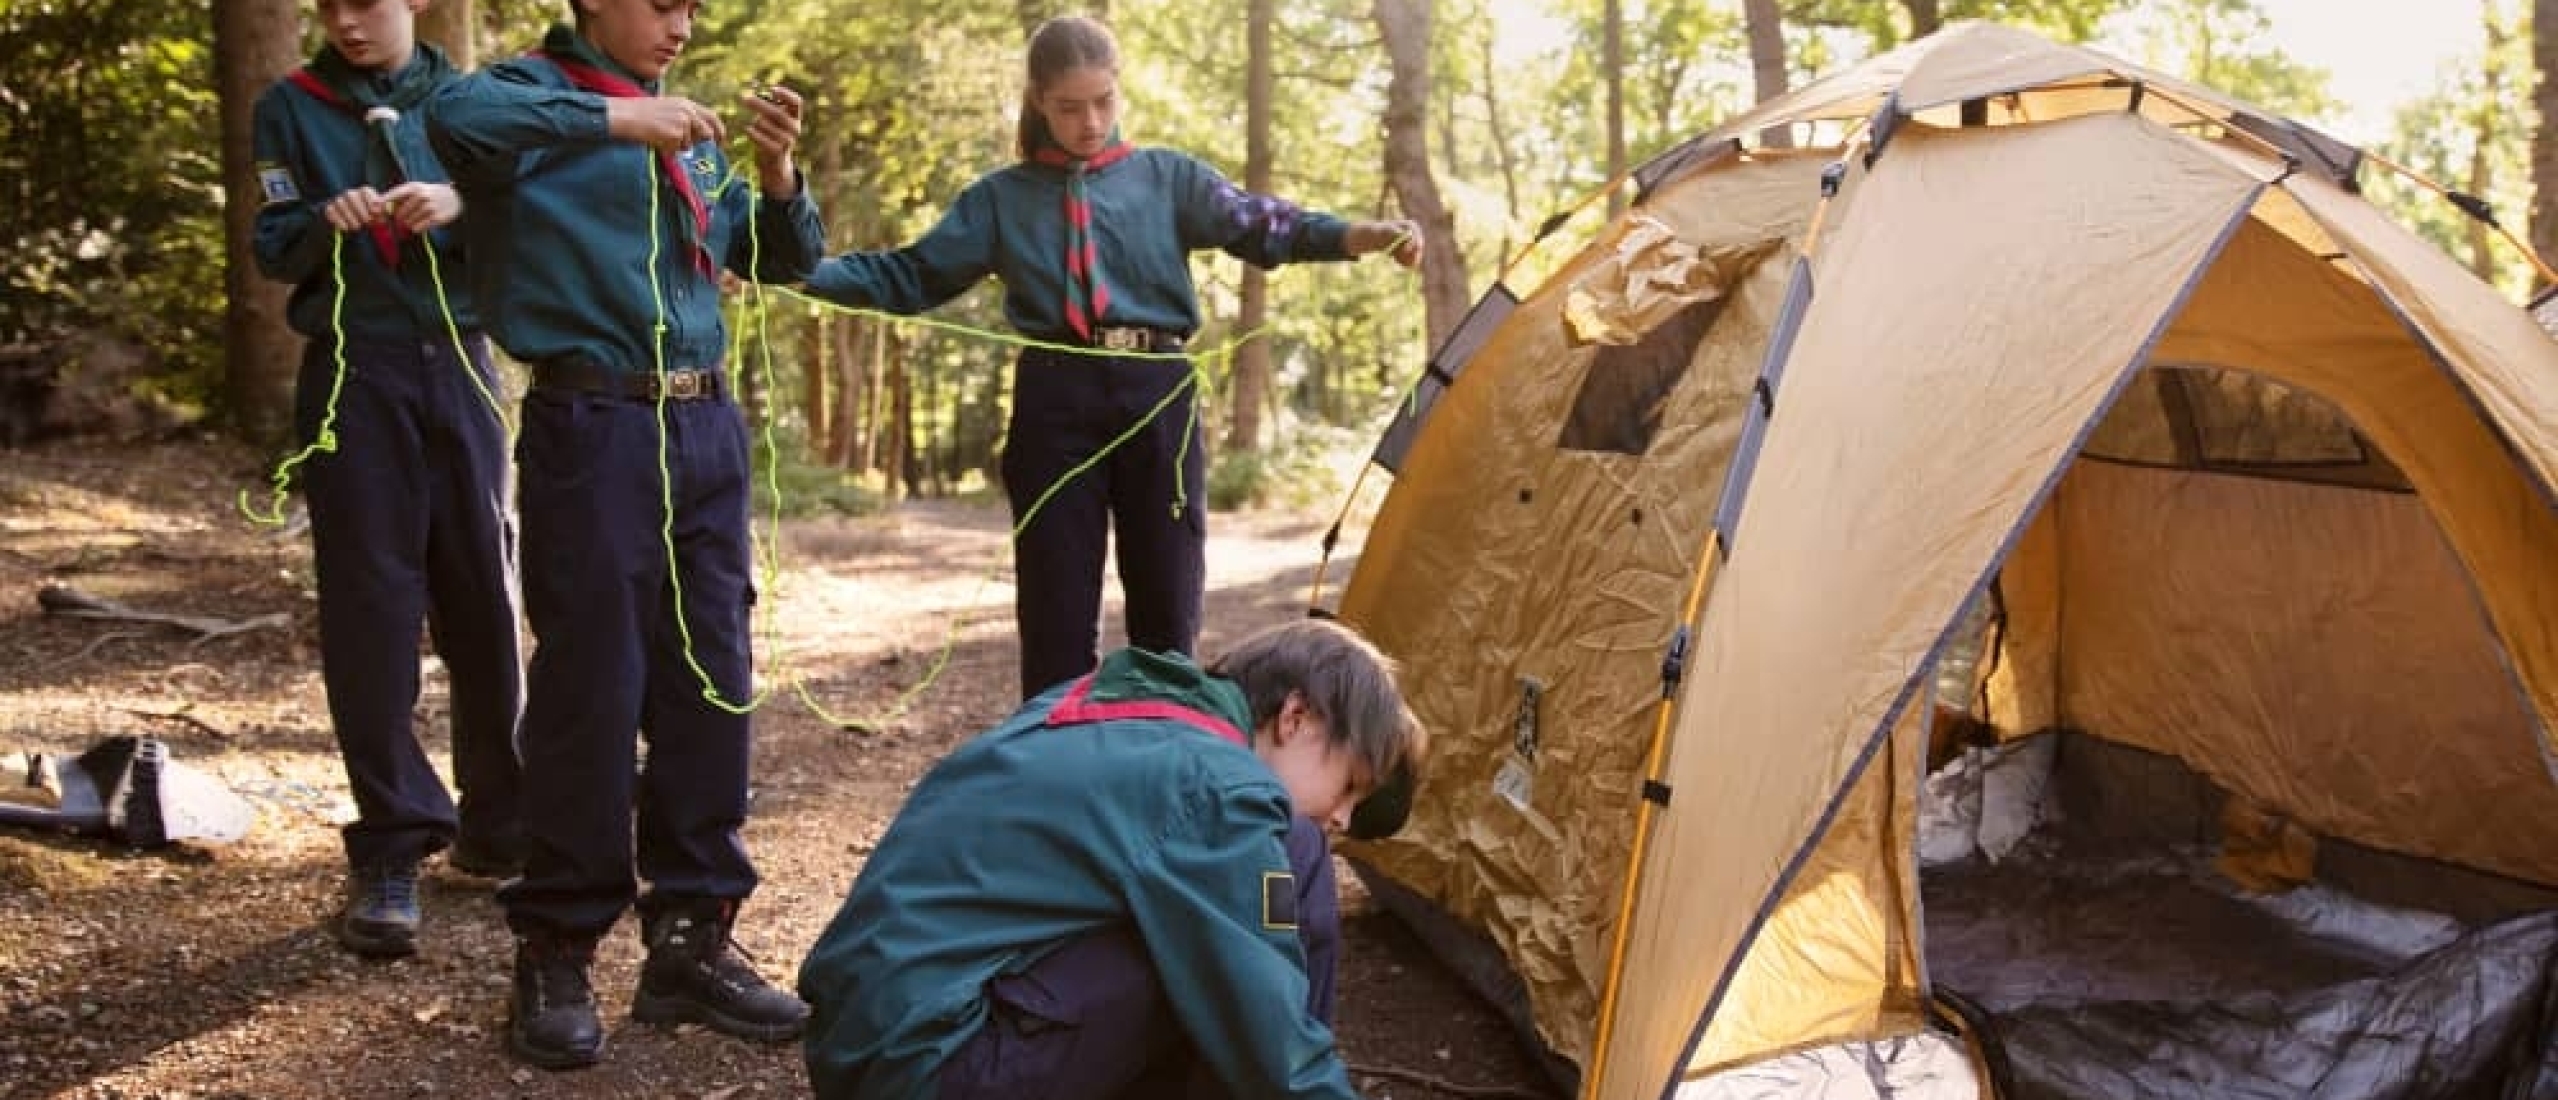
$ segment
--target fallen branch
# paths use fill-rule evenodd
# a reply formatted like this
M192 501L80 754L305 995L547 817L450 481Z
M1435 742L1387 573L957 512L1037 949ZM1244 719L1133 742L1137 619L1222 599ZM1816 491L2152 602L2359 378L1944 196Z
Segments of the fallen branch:
M1389 1080L1430 1089L1443 1094L1473 1100L1551 1100L1553 1093L1542 1089L1511 1085L1471 1086L1454 1083L1425 1073L1393 1067L1384 1067L1351 1063L1346 1067L1354 1075Z
M172 711L157 711L126 707L118 707L124 712L141 718L186 724L217 738L230 739L229 732L189 713L185 707Z
M77 651L42 665L43 672L85 660L101 647L111 642L122 640L132 640L144 636L142 631L112 631L96 636Z
M47 584L38 591L38 602L46 614L77 618L172 625L197 633L193 644L257 629L290 625L290 614L282 612L238 620L160 612L136 608L59 584Z

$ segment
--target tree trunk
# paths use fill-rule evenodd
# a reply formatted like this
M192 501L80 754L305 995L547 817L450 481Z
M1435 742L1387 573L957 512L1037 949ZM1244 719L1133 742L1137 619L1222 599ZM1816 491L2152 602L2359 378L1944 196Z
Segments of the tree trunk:
M2505 101L2505 56L2509 33L2493 3L2485 11L2484 28L2485 45L2482 69L2483 93L2473 110L2474 128L2471 162L2466 183L2468 193L2484 201L2493 196L2496 184L2490 153L2501 138L2498 119ZM2495 235L2484 221L2469 218L2470 269L2481 279L2493 285L2497 264Z
M1508 141L1500 109L1499 87L1503 84L1495 58L1493 35L1487 30L1480 39L1483 76L1481 83L1488 138L1493 150L1503 189L1505 218L1498 256L1503 263L1507 262L1516 243L1511 235L1514 228L1522 224L1524 218L1517 168L1517 160Z
M812 461L822 463L830 456L832 442L831 419L835 407L829 393L829 379L835 367L833 360L833 331L848 319L821 311L800 328L801 402L804 418L803 453Z
M2533 96L2538 121L2531 139L2531 158L2534 195L2529 216L2529 239L2534 251L2545 260L2558 260L2558 0L2535 0L2532 16L2533 54L2536 75Z
M1455 217L1445 205L1431 170L1427 147L1427 115L1431 92L1431 46L1432 0L1375 0L1372 11L1392 64L1384 116L1384 172L1404 213L1421 225L1425 244L1422 269L1427 349L1438 349L1462 318L1471 299L1463 255L1457 244Z
M1246 263L1241 277L1236 332L1246 341L1235 351L1231 414L1225 443L1234 452L1254 452L1261 449L1262 410L1272 375L1269 339L1258 334L1267 321L1267 272ZM1249 0L1247 7L1247 151L1244 175L1246 190L1266 194L1271 190L1273 85L1272 34L1275 0Z
M903 355L883 344L884 376L890 415L884 431L881 450L887 486L887 498L893 501L915 495L913 450L914 422L913 389Z
M227 244L224 399L232 421L253 439L280 440L290 426L293 387L302 340L286 326L287 286L264 278L257 270L252 249L255 215L263 200L254 163L252 128L254 104L263 91L300 61L301 0L220 0L214 5L215 79L220 101Z
M469 70L477 67L474 0L430 0L429 6L415 18L418 39L435 45L442 50L457 69Z
M1744 7L1756 102L1765 103L1784 95L1788 90L1789 77L1783 32L1782 15L1778 0L1745 0ZM1793 139L1790 127L1765 130L1759 138L1764 146L1779 148L1792 147Z
M1931 34L1940 29L1943 21L1941 11L1940 0L1902 0L1910 16L1911 24L1911 39L1915 40Z
M1624 79L1624 33L1622 0L1604 0L1602 23L1602 70L1605 75L1606 108L1605 131L1607 159L1605 169L1608 178L1614 179L1627 169L1627 155L1625 134ZM1611 189L1608 199L1608 209L1611 215L1621 209L1622 199L1618 189Z

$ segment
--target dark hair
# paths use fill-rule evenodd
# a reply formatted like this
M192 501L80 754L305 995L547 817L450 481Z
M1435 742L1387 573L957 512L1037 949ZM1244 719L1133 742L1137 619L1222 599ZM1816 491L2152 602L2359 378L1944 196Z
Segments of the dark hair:
M1397 685L1397 664L1345 624L1310 617L1267 628L1246 637L1209 666L1208 672L1232 681L1243 691L1256 730L1275 720L1291 693L1329 726L1330 741L1354 754L1378 784L1417 782L1428 751L1428 733L1405 704Z
M1026 160L1039 148L1052 142L1044 117L1037 109L1037 97L1043 88L1070 70L1088 67L1104 69L1116 75L1120 64L1117 45L1110 31L1097 20L1084 16L1061 16L1044 21L1031 35L1027 50L1026 76L1016 138L1016 153Z

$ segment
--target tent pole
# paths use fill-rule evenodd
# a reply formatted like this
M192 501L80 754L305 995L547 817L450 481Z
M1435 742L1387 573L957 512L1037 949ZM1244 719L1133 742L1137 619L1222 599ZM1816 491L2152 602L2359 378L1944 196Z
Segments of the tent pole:
M1622 970L1630 936L1631 922L1655 807L1652 798L1638 801L1638 820L1616 921L1589 1071L1584 1076L1583 1097L1595 1100L1603 1084L1609 1040L1621 987ZM1679 618L1680 630L1690 629L1697 620L1698 609L1720 556L1720 533L1710 528L1698 560L1699 566ZM1675 696L1674 685L1665 681L1661 700L1657 704L1655 729L1648 748L1644 773L1647 785L1659 782Z

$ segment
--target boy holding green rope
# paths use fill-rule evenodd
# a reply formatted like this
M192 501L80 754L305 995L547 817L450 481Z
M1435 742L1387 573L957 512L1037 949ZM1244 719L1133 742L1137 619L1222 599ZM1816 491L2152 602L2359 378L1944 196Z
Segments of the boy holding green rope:
M254 107L254 148L264 201L256 217L255 254L265 275L294 285L287 318L308 340L295 398L317 578L324 687L358 817L342 834L352 874L335 933L348 949L365 956L403 956L415 950L420 860L443 849L450 866L477 875L511 874L518 859L516 726L521 694L504 424L493 396L496 380L451 230L462 203L426 144L420 105L457 75L437 49L415 42L414 18L428 0L317 0L326 42L310 62L267 90ZM458 810L412 728L421 675L416 642L421 621L429 625L450 679L452 752Z
M719 272L776 282L802 279L823 250L823 231L792 160L803 101L786 88L744 98L757 192L731 176L720 114L661 85L692 34L696 0L574 0L575 26L555 26L539 50L453 84L430 104L429 134L475 210L465 229L485 262L476 270L498 343L532 368L518 451L527 613L536 640L523 727L526 869L499 892L517 943L507 1045L520 1059L550 1070L594 1064L605 1042L588 973L597 942L636 904L648 949L631 1014L646 1023L693 1023L748 1040L783 1043L799 1034L807 1009L741 959L730 937L738 907L758 883L743 843L750 751L748 452L745 422L730 396Z

